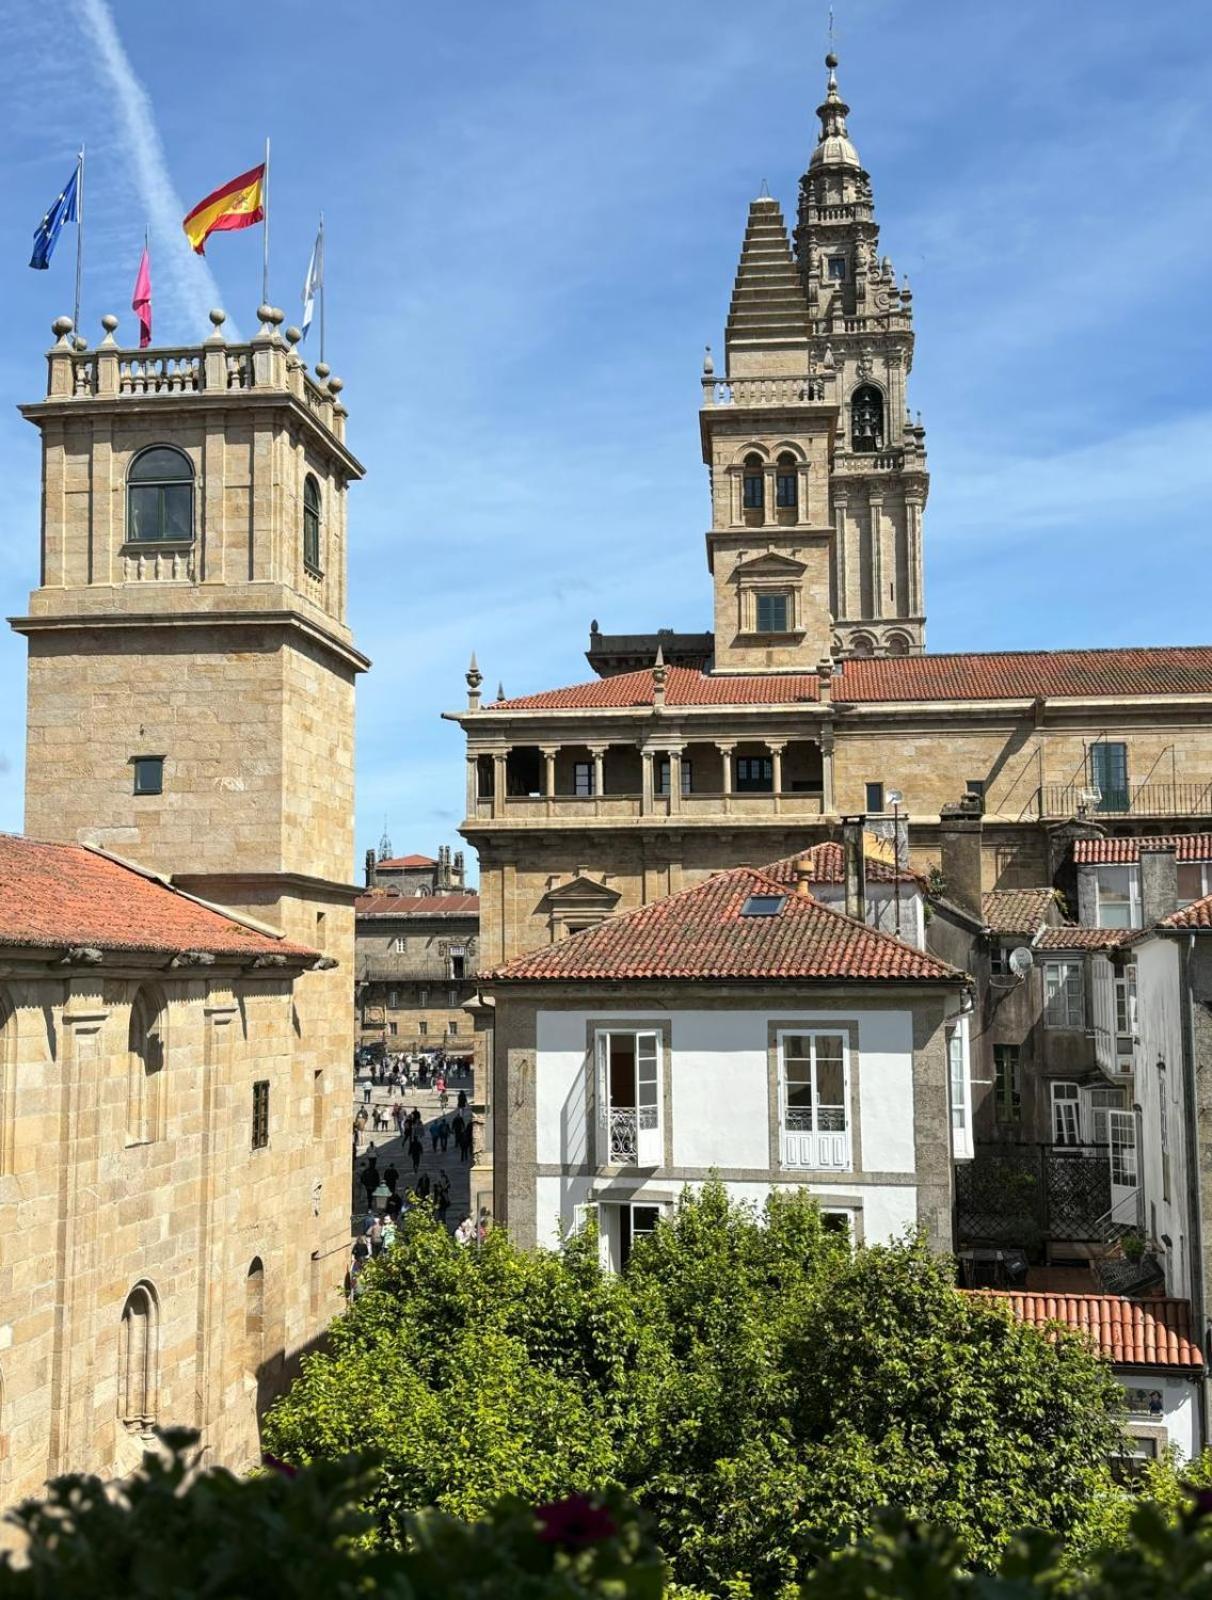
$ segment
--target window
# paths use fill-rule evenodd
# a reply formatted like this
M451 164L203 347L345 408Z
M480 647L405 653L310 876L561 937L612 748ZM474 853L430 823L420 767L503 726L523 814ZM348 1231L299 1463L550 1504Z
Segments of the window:
M1111 1109L1108 1113L1108 1123L1110 1138L1111 1181L1113 1186L1128 1188L1137 1188L1137 1164L1135 1112Z
M1009 952L1006 946L994 941L989 948L989 963L991 976L1005 977L1010 974L1009 959Z
M459 1004L459 997L457 988L450 988L448 991L448 1006L452 1008Z
M779 1035L781 1154L783 1167L848 1170L851 1164L848 1051L846 1037L842 1033L790 1032Z
M882 813L885 809L884 786L882 782L869 782L865 784L866 804L867 813Z
M1180 904L1187 904L1202 898L1212 890L1212 870L1209 863L1196 862L1177 864L1177 893Z
M157 1303L150 1285L141 1282L133 1288L127 1298L122 1312L119 1348L118 1414L122 1422L133 1431L146 1431L156 1422L156 1369Z
M626 1267L634 1247L641 1239L651 1236L655 1232L660 1216L660 1206L635 1204L619 1206L619 1244L618 1257L620 1270Z
M786 902L786 895L757 895L748 896L741 909L741 915L747 917L773 916L778 914Z
M1100 1145L1110 1145L1110 1134L1108 1112L1114 1109L1121 1109L1124 1101L1123 1090L1111 1088L1093 1088L1086 1091L1088 1134L1090 1142Z
M1134 963L1116 973L1114 982L1117 1036L1130 1046L1137 1031L1136 967Z
M163 1137L165 1129L164 1049L163 1032L164 1004L158 993L144 986L136 994L131 1010L128 1034L128 1076L126 1141L128 1145L150 1143Z
M947 1030L947 1042L951 1103L951 1118L953 1133L965 1133L968 1126L968 1076L965 1058L963 1031L957 1026Z
M773 792L773 762L771 757L738 757L736 761L736 787L739 792Z
M269 1141L269 1097L270 1085L268 1080L259 1080L253 1084L252 1131L252 1149L267 1148Z
M1005 1124L1020 1124L1022 1116L1020 1072L1020 1047L1012 1044L994 1044L995 1083L994 1101L995 1121Z
M846 277L846 258L842 255L832 255L827 258L827 271L828 279L832 281L844 281Z
M743 471L743 507L748 510L761 510L764 506L764 468L761 458L754 454L745 459Z
M846 1210L830 1210L822 1209L821 1220L823 1231L828 1234L842 1235L851 1243L854 1238L854 1214Z
M152 757L136 757L132 759L133 777L133 791L135 795L159 795L163 789L163 774L164 758L160 756Z
M388 991L387 1002L389 1009L398 1009L399 1005L399 991L393 988Z
M188 459L181 451L169 446L154 446L141 452L130 465L127 483L127 541L191 541L193 537L193 470Z
M883 397L881 391L873 385L863 385L854 391L851 401L851 449L856 452L872 453L883 448L884 438L884 420Z
M776 475L776 506L781 509L796 509L798 505L798 472L796 460L790 454L783 454L778 459Z
M420 1019L417 1024L418 1030L418 1034L421 1036L426 1036L428 1032L428 1021L425 1019Z
M402 954L406 952L407 946L407 941L405 935L397 935L392 939L390 949L393 954Z
M1110 928L1133 928L1141 925L1140 879L1139 870L1135 865L1099 866L1094 870L1097 896L1096 926Z
M305 478L303 492L303 558L305 568L314 575L321 576L321 497L318 483L314 475L309 474Z
M661 1041L655 1031L611 1031L597 1034L595 1043L599 1114L599 1164L658 1166L663 1159L661 1119Z
M966 792L979 798L983 798L985 793L985 779L978 779L970 778L965 781Z
M656 772L657 792L658 796L669 796L671 788L671 758L667 755L657 757ZM680 760L680 792L684 797L692 793L692 762L683 755Z
M420 1007L427 1008L430 1002L430 994L428 988L421 988L419 992L418 1002Z
M451 950L450 957L451 978L457 982L462 982L466 975L466 956L464 950Z
M388 1031L391 1036L395 1036L398 1030L398 1026L396 1020L391 1020L388 1024Z
M459 1022L458 1018L449 1018L447 1030L448 1035L457 1035L459 1028Z
M1103 812L1127 812L1129 805L1126 742L1100 741L1090 747L1090 787L1099 793L1100 798L1095 803L1096 810Z
M591 797L594 793L594 764L590 762L574 762L574 794L583 797Z
M1052 1112L1052 1144L1059 1146L1075 1146L1081 1143L1080 1110L1080 1092L1077 1084L1070 1082L1053 1082L1050 1087Z
M1084 1002L1083 965L1079 959L1050 961L1044 962L1044 986L1045 994L1044 1021L1046 1027L1062 1029L1082 1029L1085 1023Z
M789 631L789 596L782 593L758 593L755 598L756 631L763 633L784 633Z

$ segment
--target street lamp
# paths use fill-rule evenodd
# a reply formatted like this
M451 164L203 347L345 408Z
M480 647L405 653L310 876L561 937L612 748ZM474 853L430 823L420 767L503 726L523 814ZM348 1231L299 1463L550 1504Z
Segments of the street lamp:
M901 937L900 852L899 845L899 808L903 800L902 792L894 788L887 793L886 800L892 806L894 826L893 838L894 852L894 896L895 916L894 931L897 938Z
M390 1191L386 1183L381 1181L373 1192L372 1200L375 1210L381 1214L385 1212L390 1196Z

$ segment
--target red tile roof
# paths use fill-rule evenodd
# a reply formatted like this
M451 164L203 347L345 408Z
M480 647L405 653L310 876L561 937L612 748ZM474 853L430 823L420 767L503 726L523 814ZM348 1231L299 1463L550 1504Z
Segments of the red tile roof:
M1192 929L1212 928L1212 894L1193 902L1164 918L1158 925L1163 928Z
M982 896L982 916L986 925L996 933L1031 937L1048 922L1049 916L1057 910L1057 892L1049 886L1031 888L989 891Z
M103 950L157 952L205 951L220 956L282 955L301 965L309 965L319 954L303 946L248 927L234 917L196 901L157 878L85 846L44 842L0 833L0 945L36 948L94 947Z
M1197 834L1136 837L1113 837L1076 839L1073 845L1073 860L1075 864L1129 864L1138 862L1141 848L1162 848L1174 846L1178 862L1212 861L1212 833Z
M377 888L359 896L355 903L356 914L389 916L444 915L455 916L478 915L480 906L478 893L471 891L458 891L437 895L410 895Z
M784 885L792 885L795 880L795 869L800 862L806 862L810 869L810 883L840 886L845 882L843 845L836 841L825 841L796 854L765 866L760 870ZM899 871L889 863L875 857L867 856L865 866L867 881L889 883L898 881L916 884L919 880L915 874L907 868Z
M1085 1294L1034 1294L1011 1291L971 1291L978 1297L1006 1302L1017 1317L1040 1328L1055 1322L1087 1336L1097 1352L1115 1364L1134 1367L1149 1366L1202 1370L1204 1363L1193 1329L1190 1305L1186 1300L1171 1298L1133 1300L1113 1295Z
M381 869L409 869L424 868L438 865L437 861L422 854L412 854L401 857L387 858L378 861L377 866Z
M1123 928L1110 928L1063 925L1044 928L1033 941L1036 949L1061 951L1095 949L1113 949L1130 941L1139 934L1139 930Z
M833 700L860 703L1014 699L1212 694L1212 646L947 654L845 660L832 682ZM670 666L666 679L666 704L671 707L703 705L790 704L820 700L817 673L748 675L708 674L686 667ZM654 695L650 667L604 679L491 703L488 711L604 708L652 705Z
M486 975L491 980L749 979L942 981L959 984L965 976L956 968L808 898L786 893L785 887L757 869L740 866L674 895L619 915L552 946L524 955ZM775 915L743 916L742 908L753 895L778 897L783 902Z

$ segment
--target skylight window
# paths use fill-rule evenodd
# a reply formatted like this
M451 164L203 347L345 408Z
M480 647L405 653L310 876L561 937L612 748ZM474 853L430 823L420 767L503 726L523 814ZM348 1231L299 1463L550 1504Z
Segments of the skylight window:
M774 916L780 912L786 901L786 895L766 895L756 894L750 896L744 903L741 909L741 916Z

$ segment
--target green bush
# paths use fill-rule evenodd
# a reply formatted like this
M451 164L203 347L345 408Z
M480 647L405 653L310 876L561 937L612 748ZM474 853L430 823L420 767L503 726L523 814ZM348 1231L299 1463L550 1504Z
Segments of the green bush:
M267 1421L269 1448L298 1465L371 1450L384 1466L365 1502L386 1542L404 1541L409 1515L428 1505L467 1519L484 1515L503 1493L533 1501L620 1488L650 1514L677 1583L717 1595L777 1596L795 1586L823 1556L868 1534L886 1505L948 1530L968 1565L992 1569L1020 1527L1036 1528L1086 1547L1118 1498L1104 1462L1117 1441L1120 1392L1108 1370L1073 1336L1043 1337L999 1305L955 1293L950 1266L917 1242L850 1251L803 1193L773 1195L760 1215L713 1186L682 1198L670 1220L637 1246L625 1274L603 1275L591 1232L568 1241L561 1252L522 1252L497 1231L479 1249L460 1249L424 1215L410 1215L396 1248L366 1269L366 1289Z

